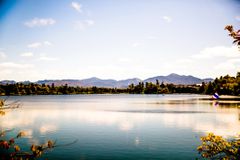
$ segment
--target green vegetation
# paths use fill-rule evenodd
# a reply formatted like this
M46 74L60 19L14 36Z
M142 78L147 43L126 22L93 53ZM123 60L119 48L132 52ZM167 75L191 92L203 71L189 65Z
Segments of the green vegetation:
M55 86L53 83L51 86L43 84L42 85L38 84L32 84L34 83L29 84L15 83L17 84L12 84L0 85L0 95L52 95L71 94L91 94L95 93L99 94L114 93L125 93L126 91L126 89L107 88L89 87L84 88L82 87L73 87L66 85L68 84L61 86Z
M214 135L213 133L209 133L209 134L203 137L201 137L202 145L197 148L197 149L203 158L214 159L235 160L240 159L240 139L238 138L230 140L227 140L220 136Z
M147 82L145 83L141 82L137 85L132 84L127 87L129 88L107 88L92 86L94 87L74 87L66 85L61 86L49 85L41 84L43 85L37 84L24 84L20 83L12 84L0 85L0 95L8 95L6 96L13 95L50 95L73 94L119 94L123 93L132 94L162 94L181 93L204 94L213 94L215 91L222 95L240 95L240 72L238 72L235 78L228 75L223 77L217 78L212 82L193 85L182 85L166 84L162 82L160 84L158 80L156 80L156 83Z

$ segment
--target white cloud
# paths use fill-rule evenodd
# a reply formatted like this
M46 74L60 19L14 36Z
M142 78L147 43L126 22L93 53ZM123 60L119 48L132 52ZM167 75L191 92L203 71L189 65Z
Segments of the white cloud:
M234 70L235 69L235 65L234 64L229 62L230 61L225 61L227 62L223 62L218 64L214 67L214 69L221 70Z
M6 57L6 54L4 52L0 52L0 60L3 59L7 58Z
M216 70L228 71L230 72L232 70L237 70L240 66L240 59L231 58L233 59L229 59L222 62L218 64L214 67Z
M71 5L71 7L75 9L77 12L81 13L82 11L82 5L80 3L76 2L72 2Z
M208 47L201 50L200 50L198 54L192 55L191 55L184 57L181 56L173 58L161 63L159 63L158 67L167 72L166 74L173 72L174 73L189 75L190 74L194 76L196 76L200 78L206 78L211 77L213 78L228 74L232 76L235 76L237 71L239 71L240 65L240 52L236 46L229 46L231 47L223 46L216 46L212 47ZM168 62L171 61L171 63Z
M43 43L39 42L35 42L27 45L29 46L26 47L31 48L39 48L43 46L51 46L52 44L52 43L48 41L44 41Z
M162 19L167 22L169 23L172 22L172 18L168 16L163 16Z
M52 43L48 41L44 41L43 44L47 46L51 46L52 44Z
M201 53L192 56L193 58L202 59L211 59L217 57L233 58L240 57L240 54L238 48L235 46L230 47L222 46L214 46L216 47L211 47L203 49L203 50L199 52Z
M85 23L89 26L91 26L95 24L96 23L92 20L85 20Z
M46 26L53 25L57 22L53 19L51 18L35 18L31 20L24 23L24 25L31 28L34 27L41 27Z
M141 46L141 43L137 42L134 42L132 45L132 47L137 47Z
M235 58L233 59L232 59L227 60L231 63L239 63L240 65L240 58L236 58L238 59Z
M39 60L44 61L56 61L60 59L57 58L44 56L41 56L39 59Z
M148 36L147 39L151 40L155 40L160 38L156 36L155 36Z
M38 42L34 42L36 43L32 43L28 45L28 48L38 48L42 46L42 43Z
M84 30L89 27L93 26L95 23L93 20L85 20L83 21L76 21L75 24L75 29Z
M36 79L36 78L38 75L37 71L36 73L36 69L34 65L34 64L21 63L13 62L3 62L5 63L0 63L0 71L1 75L0 79L5 79L20 80L22 81L27 80L33 78L31 79Z
M118 62L123 63L128 63L132 61L128 58L123 57L121 58L120 59L119 57Z
M0 63L0 68L7 69L24 69L31 68L34 66L30 64L23 64L11 62L3 62L5 63Z
M176 63L181 64L186 64L184 65L189 64L193 63L193 60L188 58L180 58L182 59L178 59L177 58Z
M26 53L22 53L21 56L24 57L32 57L33 55L33 53L31 52L24 52Z

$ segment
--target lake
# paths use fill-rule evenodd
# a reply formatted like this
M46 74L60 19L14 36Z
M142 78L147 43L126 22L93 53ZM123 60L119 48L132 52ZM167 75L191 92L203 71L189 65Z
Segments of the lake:
M149 159L153 160L158 159L194 159L199 157L198 153L196 149L200 142L199 138L209 132L213 132L226 138L237 135L240 130L240 113L237 106L240 106L240 102L232 101L215 101L201 100L201 98L205 98L209 96L193 95L128 95L65 95L43 96L14 96L9 98L8 101L20 100L22 107L6 112L5 116L0 116L0 129L15 129L7 134L10 137L15 136L19 131L23 130L27 133L26 137L16 140L22 149L28 151L31 144L40 144L45 142L50 139L55 140L58 145L62 145L70 143L77 140L74 144L55 148L44 154L43 158L63 160L69 159L74 160L92 160L97 159L108 160L112 159L117 160L128 160L133 159L144 160Z

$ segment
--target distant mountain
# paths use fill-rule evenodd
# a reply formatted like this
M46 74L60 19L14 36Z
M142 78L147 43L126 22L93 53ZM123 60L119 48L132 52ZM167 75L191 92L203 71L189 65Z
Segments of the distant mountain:
M136 78L121 80L118 81L113 79L100 79L96 77L88 78L89 79L76 80L72 79L54 80L40 80L32 83L51 85L54 83L55 86L59 86L67 84L68 86L72 86L76 87L77 86L88 87L95 86L99 87L116 88L125 88L132 84L136 85L140 82L149 82L156 83L156 79L157 80L161 83L166 83L181 84L185 85L198 84L205 82L213 81L213 79L211 78L202 79L189 75L188 76L184 75L180 75L172 73L172 74L165 76L158 76L150 78L143 80ZM5 81L0 81L0 84L11 84L18 83L14 81L4 80ZM18 82L21 83L28 84L32 82L26 81L23 82Z
M103 87L114 88L116 85L117 81L112 79L107 79L105 80L94 77L92 77L92 78L80 80L79 83L80 81L81 86L85 86L88 87L92 86Z
M6 85L7 84L15 84L17 82L13 80L2 80L1 82L0 80L0 84Z
M68 84L68 86L80 86L79 81L80 80L67 79L63 79L65 80L40 80L36 82L33 83L41 84L52 85L54 83L55 86L59 86L63 85Z
M141 80L136 78L123 80L118 81L113 79L107 79L105 80L94 77L90 78L81 80L70 80L72 79L66 80L42 80L35 82L38 84L42 84L51 85L53 82L55 86L59 86L63 85L68 84L68 86L75 86L73 87L79 86L88 87L95 86L100 87L115 88L124 88L128 87L128 85L132 84L132 83L136 85L137 84L140 82L141 82Z
M136 85L140 83L139 82L143 81L142 80L138 78L131 78L133 79L129 79L117 81L117 88L123 88L127 87L132 84Z
M27 85L31 83L30 81L22 81L17 83L21 83Z
M201 80L203 80L203 82L207 83L213 81L213 79L211 78L206 78Z
M160 76L149 78L143 81L145 82L149 82L156 83L156 78L160 83L162 82L166 83L179 84L187 85L194 84L199 84L203 82L208 82L214 80L210 78L206 79L202 79L195 77L194 77L190 75L186 76L184 75L180 75L172 73L173 74L171 74L167 76Z

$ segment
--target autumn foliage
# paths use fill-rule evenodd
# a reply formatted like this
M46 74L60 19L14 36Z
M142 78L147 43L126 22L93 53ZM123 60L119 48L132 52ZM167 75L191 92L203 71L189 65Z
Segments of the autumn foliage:
M213 133L209 133L208 135L201 137L202 144L197 148L197 149L203 158L213 159L232 160L236 160L240 159L240 139L238 138L237 138L230 140L225 139L221 136L214 135Z
M225 31L226 29L229 33L229 37L230 35L233 39L233 43L239 46L237 47L240 47L240 30L235 31L232 25L228 25L225 27Z
M36 145L34 144L31 146L29 151L22 151L20 146L18 145L17 144L17 140L25 136L27 136L26 132L22 131L19 132L16 136L11 138L6 138L8 137L7 135L8 133L13 131L13 129L11 130L4 130L0 131L0 159L3 160L32 160L37 158L41 156L45 151L53 148L57 145L54 144L57 143L50 140L49 140L45 143L40 145ZM0 99L0 115L4 116L6 111L6 110L18 108L20 105L21 104L17 102L19 101L15 101L9 104L5 104L6 100L7 99L3 100Z

